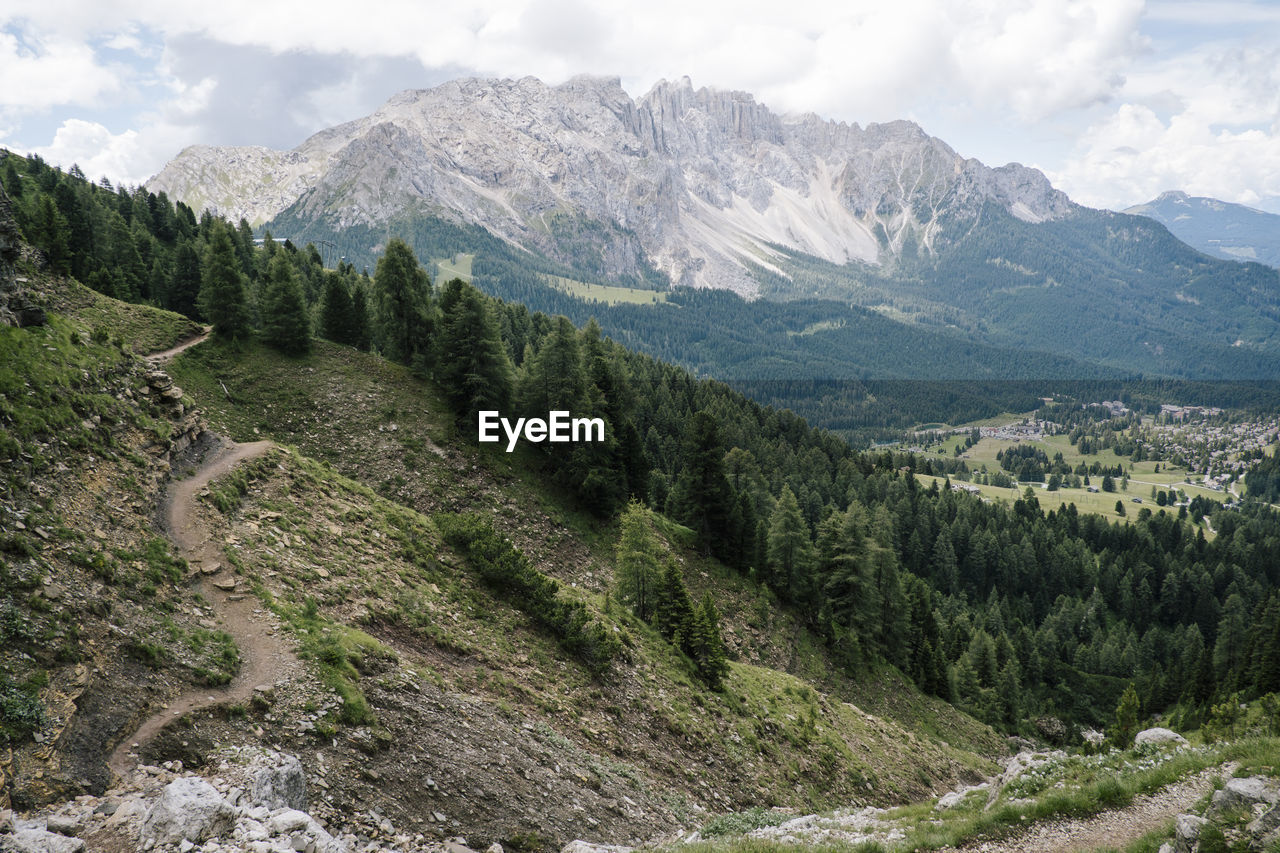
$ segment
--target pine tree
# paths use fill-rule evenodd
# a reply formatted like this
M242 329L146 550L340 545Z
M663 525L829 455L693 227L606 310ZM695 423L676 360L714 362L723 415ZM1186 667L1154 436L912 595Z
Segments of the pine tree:
M661 590L655 608L654 625L663 636L678 646L683 647L684 638L691 632L694 615L694 608L680 569L674 561L668 561L663 572Z
M363 283L358 282L353 285L352 292L352 314L351 331L352 345L362 351L367 351L371 348L372 334L372 328L367 299L367 290Z
M689 640L687 651L694 661L700 678L713 690L719 690L729 670L727 655L720 629L720 617L709 592L704 595L701 606L694 615L692 635Z
M24 189L22 180L15 166L16 157L10 155L5 158L5 167L3 175L3 181L4 187L9 196L14 200L21 199L24 193Z
M543 340L535 355L526 361L527 368L520 386L520 410L527 416L545 418L550 411L580 412L586 389L577 332L570 321L561 315L554 319L554 329Z
M1129 683L1122 695L1116 710L1116 720L1114 726L1108 731L1110 743L1122 749L1127 748L1132 745L1138 730L1140 709L1138 696L1133 684Z
M797 500L789 486L784 485L770 521L768 544L768 568L771 584L784 599L792 600L799 581L812 570L812 546L808 528L800 512Z
M189 241L179 242L175 255L173 273L168 289L166 303L168 309L194 319L200 319L197 303L201 286L201 270L200 257L193 244Z
M219 221L212 229L206 254L203 281L199 296L200 311L213 325L214 335L226 340L244 339L250 332L250 316L247 304L244 278L229 229Z
M456 277L443 287L440 297L440 349L436 376L445 397L461 421L473 426L478 423L478 411L487 410L503 412L508 409L511 397L512 369L489 306L477 290Z
M31 235L31 242L43 252L50 269L56 273L66 275L71 272L71 253L67 239L67 223L65 218L58 210L52 198L47 195L41 195L29 231Z
M341 277L336 273L331 272L326 274L320 325L321 336L337 343L351 345L355 344L353 306L351 296Z
M117 281L117 298L129 301L137 301L144 291L146 270L133 231L124 220L118 216L112 216L108 239L109 263L113 270L119 277Z
M266 289L262 306L263 324L263 339L272 347L288 354L299 355L309 352L311 347L310 321L296 272L287 252L279 251L270 261L266 275Z
M620 599L631 605L638 618L648 621L654 617L662 573L657 560L657 544L649 528L648 513L642 505L632 500L625 509L620 520L621 533L616 550L616 562L615 575Z
M408 245L398 238L390 241L384 254L378 261L373 281L374 321L375 338L382 353L388 359L409 365L425 366L426 357L432 345L431 292L429 280Z
M683 466L672 497L676 517L694 531L702 553L721 555L725 553L733 496L724 472L724 450L720 442L716 419L707 411L699 411L694 415L686 432Z

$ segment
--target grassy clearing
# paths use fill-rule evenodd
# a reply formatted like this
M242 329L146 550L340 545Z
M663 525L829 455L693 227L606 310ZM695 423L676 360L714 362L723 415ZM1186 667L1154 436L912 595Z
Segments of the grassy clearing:
M639 304L644 305L666 303L668 293L661 291L587 283L558 276L546 275L545 278L551 286L571 296L587 302L596 302L609 305L624 304Z
M460 253L450 258L432 258L429 264L435 268L430 279L438 284L458 278L469 283L472 281L472 268L475 254Z
M985 437L961 456L972 471L1001 471L997 454L1009 448L1029 443L1039 446L1051 460L1060 452L1065 462L1073 467L1081 463L1089 465L1096 461L1105 467L1122 466L1131 476L1127 488L1118 480L1116 493L1091 492L1086 488L1074 489L1065 487L1053 492L1045 490L1042 484L1034 484L1036 497L1045 511L1074 503L1078 511L1092 513L1114 521L1123 518L1116 511L1117 500L1125 505L1125 518L1132 518L1144 506L1157 513L1161 509L1152 498L1152 489L1181 491L1188 497L1203 496L1220 503L1231 497L1223 492L1207 488L1200 484L1186 482L1188 475L1185 470L1169 467L1168 463L1146 460L1133 463L1108 448L1096 454L1081 454L1066 436L1060 435L1027 442ZM1003 488L985 485L976 485L983 497L1007 502L1019 499L1027 487ZM964 441L964 436L952 436L940 444L931 446L928 455L954 459L954 449ZM921 482L927 487L940 478L918 475ZM1100 485L1101 479L1095 477L1093 485Z
M1135 516L1140 506L1132 503L1131 497L1136 496L1131 492L1106 493L1102 492L1092 493L1084 489L1063 488L1052 492L1036 487L1034 493L1041 507L1046 512L1059 509L1073 503L1079 512L1093 513L1113 521L1123 521ZM976 485L982 497L1007 503L1021 499L1027 487L1003 488L987 485ZM943 484L942 478L926 475L915 475L924 488L929 488L936 482L940 489ZM1126 505L1126 516L1122 517L1116 513L1115 506L1117 499ZM1143 506L1149 505L1152 510L1162 509L1147 501ZM973 484L964 483L966 487Z

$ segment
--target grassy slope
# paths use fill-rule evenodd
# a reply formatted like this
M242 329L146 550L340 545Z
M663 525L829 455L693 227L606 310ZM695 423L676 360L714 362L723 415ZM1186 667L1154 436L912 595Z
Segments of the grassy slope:
M124 342L132 352L143 354L163 350L202 331L201 325L179 314L147 306L128 304L103 295L73 280L60 280L49 294L49 309L74 319L79 327L90 332L98 329L105 330L111 339Z
M695 596L712 589L725 616L726 636L737 659L725 695L710 694L693 685L686 667L654 633L608 602L616 530L580 512L548 488L531 455L491 452L456 434L440 401L426 385L401 368L355 350L318 342L315 355L295 361L256 346L236 355L204 344L186 353L171 366L175 377L204 407L213 425L238 439L273 436L419 513L470 510L485 512L545 572L561 580L632 639L633 662L619 673L617 683L601 688L566 662L554 681L541 681L508 645L518 636L525 655L553 655L490 600L482 608L494 617L460 623L433 619L431 631L445 630L448 636L410 642L407 653L379 611L402 599L403 618L438 594L421 591L432 583L446 595L452 586L421 576L410 591L387 587L388 579L371 576L333 599L354 608L341 617L384 628L367 628L407 655L421 654L450 688L515 703L527 713L550 715L561 730L571 707L580 720L569 731L603 749L714 805L697 776L710 772L722 795L737 804L764 800L796 804L902 800L932 788L934 781L987 767L971 750L989 754L1003 747L991 732L942 703L921 697L891 673L872 685L851 685L832 670L818 643L747 580L686 550L679 527L661 524ZM473 596L436 604L452 614L478 614ZM426 519L420 520L434 554L442 551ZM349 559L331 551L322 555L326 566Z

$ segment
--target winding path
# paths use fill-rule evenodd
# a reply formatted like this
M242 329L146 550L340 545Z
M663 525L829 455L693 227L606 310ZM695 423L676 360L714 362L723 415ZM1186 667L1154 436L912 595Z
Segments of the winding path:
M212 332L212 327L205 327L203 332L183 340L166 350L151 353L146 356L147 361L153 365L158 365L168 361L181 352L206 340Z
M1214 766L1151 794L1137 796L1129 806L1083 818L1038 823L1022 834L998 841L979 842L960 848L967 853L1073 853L1111 848L1124 849L1148 833L1161 828L1179 814L1190 811L1196 802L1212 789L1215 776L1228 770Z
M123 776L137 760L137 751L174 719L186 713L219 704L234 704L250 699L257 685L271 685L300 674L303 668L272 615L237 580L237 576L228 568L221 541L214 537L202 517L198 496L211 480L230 472L237 463L263 455L272 445L267 441L239 444L227 440L203 459L200 465L190 476L170 483L161 509L166 532L180 553L198 572L198 591L213 608L220 627L233 637L240 655L240 670L227 686L189 690L146 719L117 745L107 762L114 776ZM207 333L188 340L171 349L147 357L154 366L207 338Z

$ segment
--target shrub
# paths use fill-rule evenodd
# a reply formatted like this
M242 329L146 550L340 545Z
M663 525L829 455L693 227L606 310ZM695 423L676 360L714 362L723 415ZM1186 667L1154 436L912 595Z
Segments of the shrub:
M487 584L555 636L564 650L579 659L597 677L609 668L613 659L621 654L621 643L606 626L591 617L583 603L564 599L558 582L533 568L525 555L497 533L489 522L476 513L437 515L436 522L446 542L466 557L469 563Z

